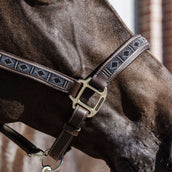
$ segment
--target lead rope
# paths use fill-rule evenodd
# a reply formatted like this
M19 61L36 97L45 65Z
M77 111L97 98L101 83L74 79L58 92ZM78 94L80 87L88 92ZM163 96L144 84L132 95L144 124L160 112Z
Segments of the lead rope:
M56 168L52 169L51 166L47 165L44 165L43 160L42 158L41 160L42 168L42 172L48 172L46 171L50 172L54 172L60 170L61 167L63 163L63 159L65 158L63 158L61 159L59 164Z

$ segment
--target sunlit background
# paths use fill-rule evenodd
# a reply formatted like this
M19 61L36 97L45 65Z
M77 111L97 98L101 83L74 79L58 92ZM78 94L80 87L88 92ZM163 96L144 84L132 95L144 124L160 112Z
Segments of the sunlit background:
M123 20L130 30L134 33L140 33L147 38L151 45L151 51L153 54L159 61L164 63L171 72L172 70L172 31L171 33L172 27L172 1L168 0L109 0L109 1L113 6Z
M125 23L129 28L131 31L135 32L135 9L134 11L135 7L135 2L136 4L135 0L109 0L109 1L113 6L116 10Z

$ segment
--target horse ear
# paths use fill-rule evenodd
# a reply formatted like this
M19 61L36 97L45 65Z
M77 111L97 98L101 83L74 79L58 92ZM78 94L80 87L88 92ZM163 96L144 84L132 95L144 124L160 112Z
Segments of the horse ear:
M37 5L48 5L56 2L58 0L23 0L26 2L30 5L32 6Z

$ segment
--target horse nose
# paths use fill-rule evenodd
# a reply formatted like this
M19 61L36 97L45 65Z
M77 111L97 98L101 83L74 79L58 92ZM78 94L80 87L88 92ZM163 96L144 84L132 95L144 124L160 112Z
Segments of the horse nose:
M125 158L119 158L116 162L116 169L111 169L111 172L155 172L155 169L153 164L149 164L145 163L141 160L136 163L133 163L133 164L128 160ZM161 172L163 171L159 171L157 172Z
M136 172L136 171L132 165L127 159L123 158L119 158L117 161L118 166L117 171L118 172Z

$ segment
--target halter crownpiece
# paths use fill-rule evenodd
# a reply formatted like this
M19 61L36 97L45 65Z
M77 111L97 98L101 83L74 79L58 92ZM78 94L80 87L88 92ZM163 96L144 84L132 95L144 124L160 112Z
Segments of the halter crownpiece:
M77 136L81 128L82 122L88 117L93 117L100 109L104 102L106 98L107 92L107 87L110 82L115 77L137 58L141 53L149 48L149 44L145 38L140 35L135 35L127 41L108 58L99 69L93 76L84 80L76 80L66 75L36 63L28 61L10 54L0 50L0 68L16 73L35 80L44 84L57 90L68 94L73 103L72 109L74 109L73 113L67 123L64 124L63 130L50 149L48 153L50 156L56 160L62 159L64 154L70 145L72 140L74 136ZM18 133L9 127L4 124L0 124L0 131L4 133L8 137L21 147L27 154L32 155L41 151L41 149L39 149ZM81 98L84 94L88 88L94 93L98 94L99 98L96 103L94 107L91 107L82 101ZM42 169L52 171L51 167L47 166Z

